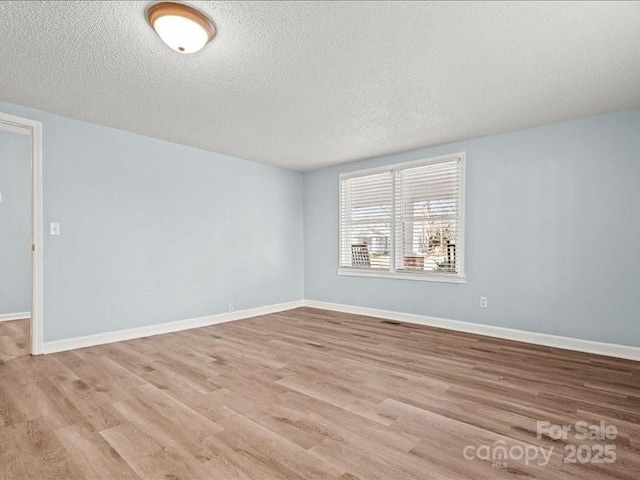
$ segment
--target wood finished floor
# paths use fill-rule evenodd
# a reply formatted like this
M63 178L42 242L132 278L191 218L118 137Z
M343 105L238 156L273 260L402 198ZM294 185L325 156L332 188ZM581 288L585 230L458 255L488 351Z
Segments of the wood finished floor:
M6 361L21 357L29 354L30 350L29 337L29 318L23 320L5 321L0 323L0 361Z
M302 308L287 312L203 328L39 357L21 356L6 343L11 332L26 341L25 322L0 323L0 479L296 479L501 479L505 478L568 479L640 479L640 363L588 355L358 316ZM562 465L564 441L536 440L536 420L568 425L579 420L615 424L621 433L615 441L617 462L609 465ZM462 454L465 445L490 445L501 439L509 445L555 447L550 464L546 468L509 460L507 469L492 468L490 461L466 461Z

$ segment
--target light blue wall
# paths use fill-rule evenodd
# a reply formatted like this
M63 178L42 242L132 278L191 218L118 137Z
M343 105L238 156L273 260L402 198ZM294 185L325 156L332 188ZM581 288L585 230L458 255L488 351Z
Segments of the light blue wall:
M22 313L30 311L31 299L31 255L30 251L31 241L31 197L30 140L28 136L6 131L0 131L0 301L0 314Z
M594 340L640 346L640 287L636 273L640 265L640 214L640 110L626 111L348 164L303 174L293 172L124 132L0 102L0 110L44 122L44 227L51 221L61 222L61 237L45 236L45 341L49 341L225 312L229 302L242 309L304 298L385 309ZM458 151L467 152L467 283L463 285L369 278L337 277L338 250L338 173ZM479 295L489 296L489 309L479 309Z
M405 312L598 341L640 346L640 110L636 109L357 162L305 174L305 298L310 299ZM467 172L466 229L466 263L467 283L463 285L403 280L338 276L338 175L342 172L434 156L466 150ZM489 309L478 308L480 295L489 297Z
M50 341L226 312L231 301L236 310L303 299L303 185L302 174L162 141L1 102L0 111L43 121L44 221L61 223L61 236L44 236L44 338Z

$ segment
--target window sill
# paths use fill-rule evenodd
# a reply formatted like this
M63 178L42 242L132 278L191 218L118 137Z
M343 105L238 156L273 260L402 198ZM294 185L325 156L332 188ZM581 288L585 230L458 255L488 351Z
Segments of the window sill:
M339 276L349 276L368 277L392 279L411 280L447 283L453 283L462 284L466 283L466 276L457 274L409 273L394 272L375 270L362 270L347 268L339 268L337 272Z

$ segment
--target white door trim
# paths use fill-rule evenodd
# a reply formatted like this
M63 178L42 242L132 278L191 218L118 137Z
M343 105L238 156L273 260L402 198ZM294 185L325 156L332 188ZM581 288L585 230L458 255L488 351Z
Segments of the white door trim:
M0 112L0 130L28 135L31 140L32 204L32 294L31 319L31 355L43 354L43 235L42 154L42 122Z

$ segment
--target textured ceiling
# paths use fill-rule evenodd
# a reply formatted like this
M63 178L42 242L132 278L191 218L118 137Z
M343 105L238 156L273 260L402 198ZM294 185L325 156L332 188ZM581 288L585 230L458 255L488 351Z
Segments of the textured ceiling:
M0 99L179 143L298 170L308 170L337 163L532 126L640 105L640 2L519 2L334 2L190 2L209 14L219 28L214 42L195 55L181 55L167 48L147 25L143 13L148 2L88 1L62 2L4 1L0 3Z

